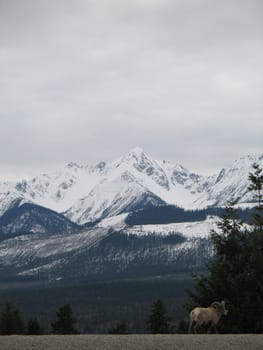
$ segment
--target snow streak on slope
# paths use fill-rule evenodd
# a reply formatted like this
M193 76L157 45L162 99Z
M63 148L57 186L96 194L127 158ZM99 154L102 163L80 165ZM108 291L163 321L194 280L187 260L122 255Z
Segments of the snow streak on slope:
M106 218L99 222L98 227L102 227L106 228L113 227L116 229L121 229L125 227L126 226L125 219L127 218L128 214L129 213L125 213L119 215Z
M18 196L20 195L14 191L15 192L0 193L0 216L2 216L7 210L12 208L13 207L18 205L18 206L28 202L30 201L26 201L23 197Z
M47 259L49 265L56 263L63 263L63 259L73 258L74 254L89 249L95 245L108 233L107 229L99 228L97 229L87 230L83 232L75 234L68 234L48 236L46 235L37 235L39 234L22 236L0 242L0 267L11 267L13 268L23 266L23 271L27 270L27 265L32 268L32 264L36 265L33 270L36 271L38 264L42 269L45 264L45 259Z
M179 223L150 225L137 225L130 228L126 228L125 231L127 234L146 235L150 234L155 235L159 235L166 236L172 234L178 233L187 238L205 238L209 237L211 230L217 228L216 222L218 222L218 217L209 216L205 221Z

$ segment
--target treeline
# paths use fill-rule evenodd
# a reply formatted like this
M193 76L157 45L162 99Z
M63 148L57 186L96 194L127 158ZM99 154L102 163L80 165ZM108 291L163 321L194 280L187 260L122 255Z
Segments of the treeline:
M56 318L50 325L51 329L49 330L45 329L37 318L31 318L26 321L23 320L18 309L10 301L6 302L2 311L0 314L0 335L11 335L15 334L32 335L55 334L80 334L77 328L77 319L73 314L70 304L67 304L59 308L59 309L56 313ZM166 307L162 301L159 299L152 304L145 322L145 333L161 334L164 333L173 333L177 330L167 315ZM127 321L116 322L116 323L108 329L108 334L126 334L130 333Z
M164 224L186 222L190 222L203 221L209 216L214 216L223 217L225 209L221 207L213 207L204 209L196 210L186 210L182 208L172 205L160 205L162 206L153 207L132 212L128 216L125 221L126 224L131 226L136 225L160 224ZM251 214L251 209L237 209L238 214L245 222L250 222Z
M36 318L30 318L26 321L22 319L19 309L13 305L10 301L7 301L4 306L2 311L0 314L0 334L3 335L21 334L28 335L39 335L48 333L59 334L79 334L75 326L77 321L73 314L71 306L67 304L61 307L56 313L56 319L51 324L51 332L44 328L40 321Z

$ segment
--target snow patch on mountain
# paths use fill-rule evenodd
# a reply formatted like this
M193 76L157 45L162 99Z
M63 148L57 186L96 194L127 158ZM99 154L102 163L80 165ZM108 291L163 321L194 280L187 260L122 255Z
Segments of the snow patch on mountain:
M187 238L208 238L211 230L217 228L218 217L212 216L208 216L206 220L202 221L194 222L188 222L178 223L150 225L137 225L130 228L125 228L125 232L128 234L132 234L141 235L149 234L166 236L172 234L178 233Z
M113 227L116 229L121 229L125 227L126 226L125 221L125 220L129 214L128 213L124 213L116 216L109 217L104 219L98 223L98 227L102 227L106 228Z

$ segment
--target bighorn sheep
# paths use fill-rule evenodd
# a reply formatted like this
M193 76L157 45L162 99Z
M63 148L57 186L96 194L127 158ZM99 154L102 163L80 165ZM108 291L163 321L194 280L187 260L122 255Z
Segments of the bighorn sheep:
M197 329L201 326L203 325L207 325L209 326L208 333L213 328L217 334L217 329L216 327L222 315L227 315L228 311L225 307L225 301L220 302L214 302L208 307L207 308L197 307L192 310L190 314L190 322L188 332L189 334L192 330L192 327L195 322L194 328L193 329L195 334L197 333Z

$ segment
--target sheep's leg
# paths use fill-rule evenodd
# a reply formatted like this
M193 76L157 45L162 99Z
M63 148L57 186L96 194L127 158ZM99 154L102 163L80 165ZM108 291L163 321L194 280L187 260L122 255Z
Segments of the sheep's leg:
M189 326L188 329L188 334L192 333L192 330L193 320L190 320Z
M214 333L218 333L217 328L215 323L211 322L210 330L212 331L213 328Z
M192 328L193 322L194 321L190 320L188 328L188 334L192 333Z
M197 330L199 325L196 321L196 323L193 329L194 330L194 334L197 334Z
M212 333L213 323L210 321L208 324L207 333L210 334Z

